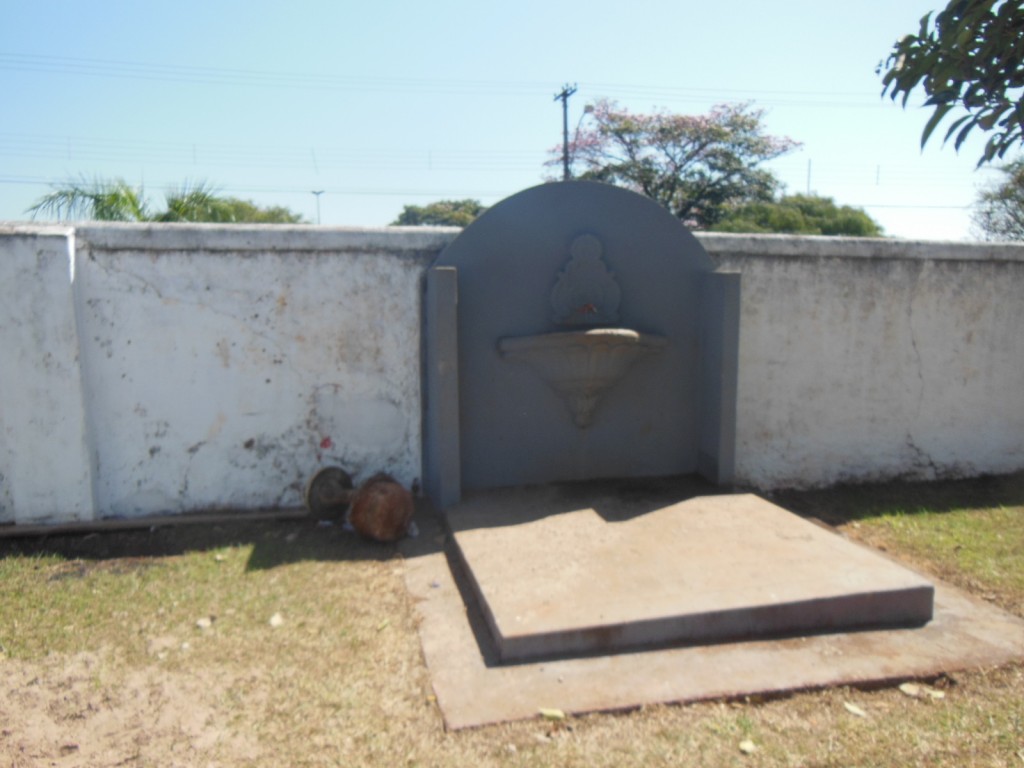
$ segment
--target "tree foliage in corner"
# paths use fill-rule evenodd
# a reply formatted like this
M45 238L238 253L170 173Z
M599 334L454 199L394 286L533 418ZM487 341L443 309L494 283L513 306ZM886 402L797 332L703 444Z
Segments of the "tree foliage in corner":
M391 225L395 226L447 226L466 227L487 209L479 201L472 198L462 200L443 200L431 203L425 206L406 205L398 217Z
M69 181L41 198L27 211L35 217L41 214L56 216L58 220L80 219L101 221L259 223L304 223L303 216L280 206L261 208L250 201L217 195L213 188L204 183L187 185L167 193L165 210L157 212L152 211L141 187L135 187L120 179L109 180L84 178L78 181Z
M1024 240L1024 156L998 169L1005 175L1002 180L981 191L972 217L975 225L982 237L988 240L1003 240L1020 241Z
M745 203L729 210L723 218L712 227L712 231L742 233L783 233L809 235L876 237L883 235L883 228L861 209L848 206L837 206L832 198L815 195L796 195L783 195L779 200Z
M763 111L751 108L750 104L718 105L705 115L681 115L658 111L652 114L634 114L607 100L600 100L587 106L583 122L569 146L570 169L574 178L599 181L626 187L654 199L690 227L704 230L718 222L729 207L750 200L771 200L778 186L775 176L759 166L799 146L790 139L766 135L763 125ZM555 147L549 166L561 163L562 146Z
M1008 150L1024 140L1024 8L1018 0L951 0L944 10L936 14L928 13L921 19L918 34L906 36L895 45L887 60L879 65L878 72L883 75L883 95L888 94L894 101L901 95L904 108L911 93L920 86L926 95L925 105L935 107L922 132L922 148L936 128L956 108L967 110L947 127L944 143L952 139L957 150L975 128L990 133L978 165L1003 157Z

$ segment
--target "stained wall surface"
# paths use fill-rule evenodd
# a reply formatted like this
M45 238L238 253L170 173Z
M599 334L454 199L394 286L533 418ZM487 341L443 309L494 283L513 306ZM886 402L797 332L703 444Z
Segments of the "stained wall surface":
M5 314L30 317L15 335L5 331L3 356L35 359L58 354L69 368L68 375L49 374L42 363L22 374L5 363L4 376L17 383L20 393L4 386L4 491L7 519L71 520L86 517L126 517L202 510L301 507L306 482L323 465L341 465L357 478L384 470L409 485L420 476L420 295L423 270L448 238L444 233L325 230L298 227L132 226L81 226L75 233L75 276L70 283L66 258L38 265L17 234L1 239ZM50 421L84 420L88 452L69 461L59 454L65 443L52 440ZM26 505L18 497L29 477L34 487L52 481L67 491L51 503ZM70 472L91 482L91 493L60 479Z
M72 291L75 263L75 241L72 229L24 227L17 230L0 230L0 523L30 523L52 520L90 520L94 511L86 427L86 413L83 407L74 296Z
M1024 468L1024 247L1015 245L928 243L866 239L726 236L703 235L700 240L722 268L737 269L743 276L737 407L737 477L753 487L814 486L900 477L925 479L1011 472Z

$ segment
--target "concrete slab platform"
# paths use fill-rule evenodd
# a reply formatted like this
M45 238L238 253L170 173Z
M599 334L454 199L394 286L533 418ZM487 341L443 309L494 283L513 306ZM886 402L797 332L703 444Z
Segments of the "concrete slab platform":
M589 486L541 486L477 494L446 512L455 545L503 662L662 646L872 628L919 626L932 619L934 587L920 575L751 494L702 496L665 502L649 499L637 509L635 498Z
M1024 621L935 580L934 618L923 627L835 633L782 639L702 645L503 665L485 622L451 547L448 552L437 550L446 537L440 522L425 515L419 518L421 537L403 542L406 584L415 603L423 652L447 729L460 729L538 716L539 708L559 708L570 714L626 710L644 705L781 693L840 685L897 682L1024 659Z

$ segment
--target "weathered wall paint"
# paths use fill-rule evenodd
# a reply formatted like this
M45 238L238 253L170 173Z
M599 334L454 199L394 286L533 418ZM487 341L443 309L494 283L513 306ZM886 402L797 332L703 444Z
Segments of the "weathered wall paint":
M128 516L199 509L301 506L305 483L322 465L339 464L357 477L385 470L408 485L420 476L420 300L422 272L435 253L436 234L265 228L236 233L213 227L93 228L78 230L83 319L81 336L86 404L97 427L95 480L97 504L103 515Z
M321 466L340 463L359 478L381 469L408 484L421 475L421 289L426 268L457 233L451 230L151 225L92 225L75 228L0 225L0 522L67 521L212 509L299 506L305 482ZM1016 471L1024 462L1024 247L772 236L700 235L699 239L721 268L742 272L736 459L737 482L763 489L904 476L922 478Z
M408 485L420 476L420 295L423 270L450 237L445 232L340 230L269 227L238 228L104 225L77 228L75 283L69 282L67 243L61 259L36 260L23 243L40 235L10 228L0 240L5 287L3 353L4 479L0 485L4 521L69 520L97 517L123 517L213 509L301 506L305 483L322 465L341 464L356 477L387 470ZM67 456L69 441L47 423L79 423L78 456ZM25 499L24 487L49 488L56 501ZM72 316L72 295L79 314Z
M740 270L743 277L737 419L737 478L753 487L813 486L898 477L917 479L1009 472L1024 468L1024 246L923 243L862 239L717 236L704 235L701 241L723 267Z
M0 227L0 523L90 520L94 509L91 487L72 286L74 236L70 228Z

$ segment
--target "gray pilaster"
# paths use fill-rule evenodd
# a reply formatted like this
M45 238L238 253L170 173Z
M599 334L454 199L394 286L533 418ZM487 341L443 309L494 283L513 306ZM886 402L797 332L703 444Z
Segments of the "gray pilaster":
M735 474L735 444L741 285L739 272L714 272L703 276L701 295L700 362L701 377L700 386L701 418L698 457L698 472L718 485L731 485Z
M458 337L457 329L458 273L455 267L434 267L427 272L425 306L425 406L424 429L424 481L427 494L438 508L442 510L458 502L461 496L461 470L460 453Z

